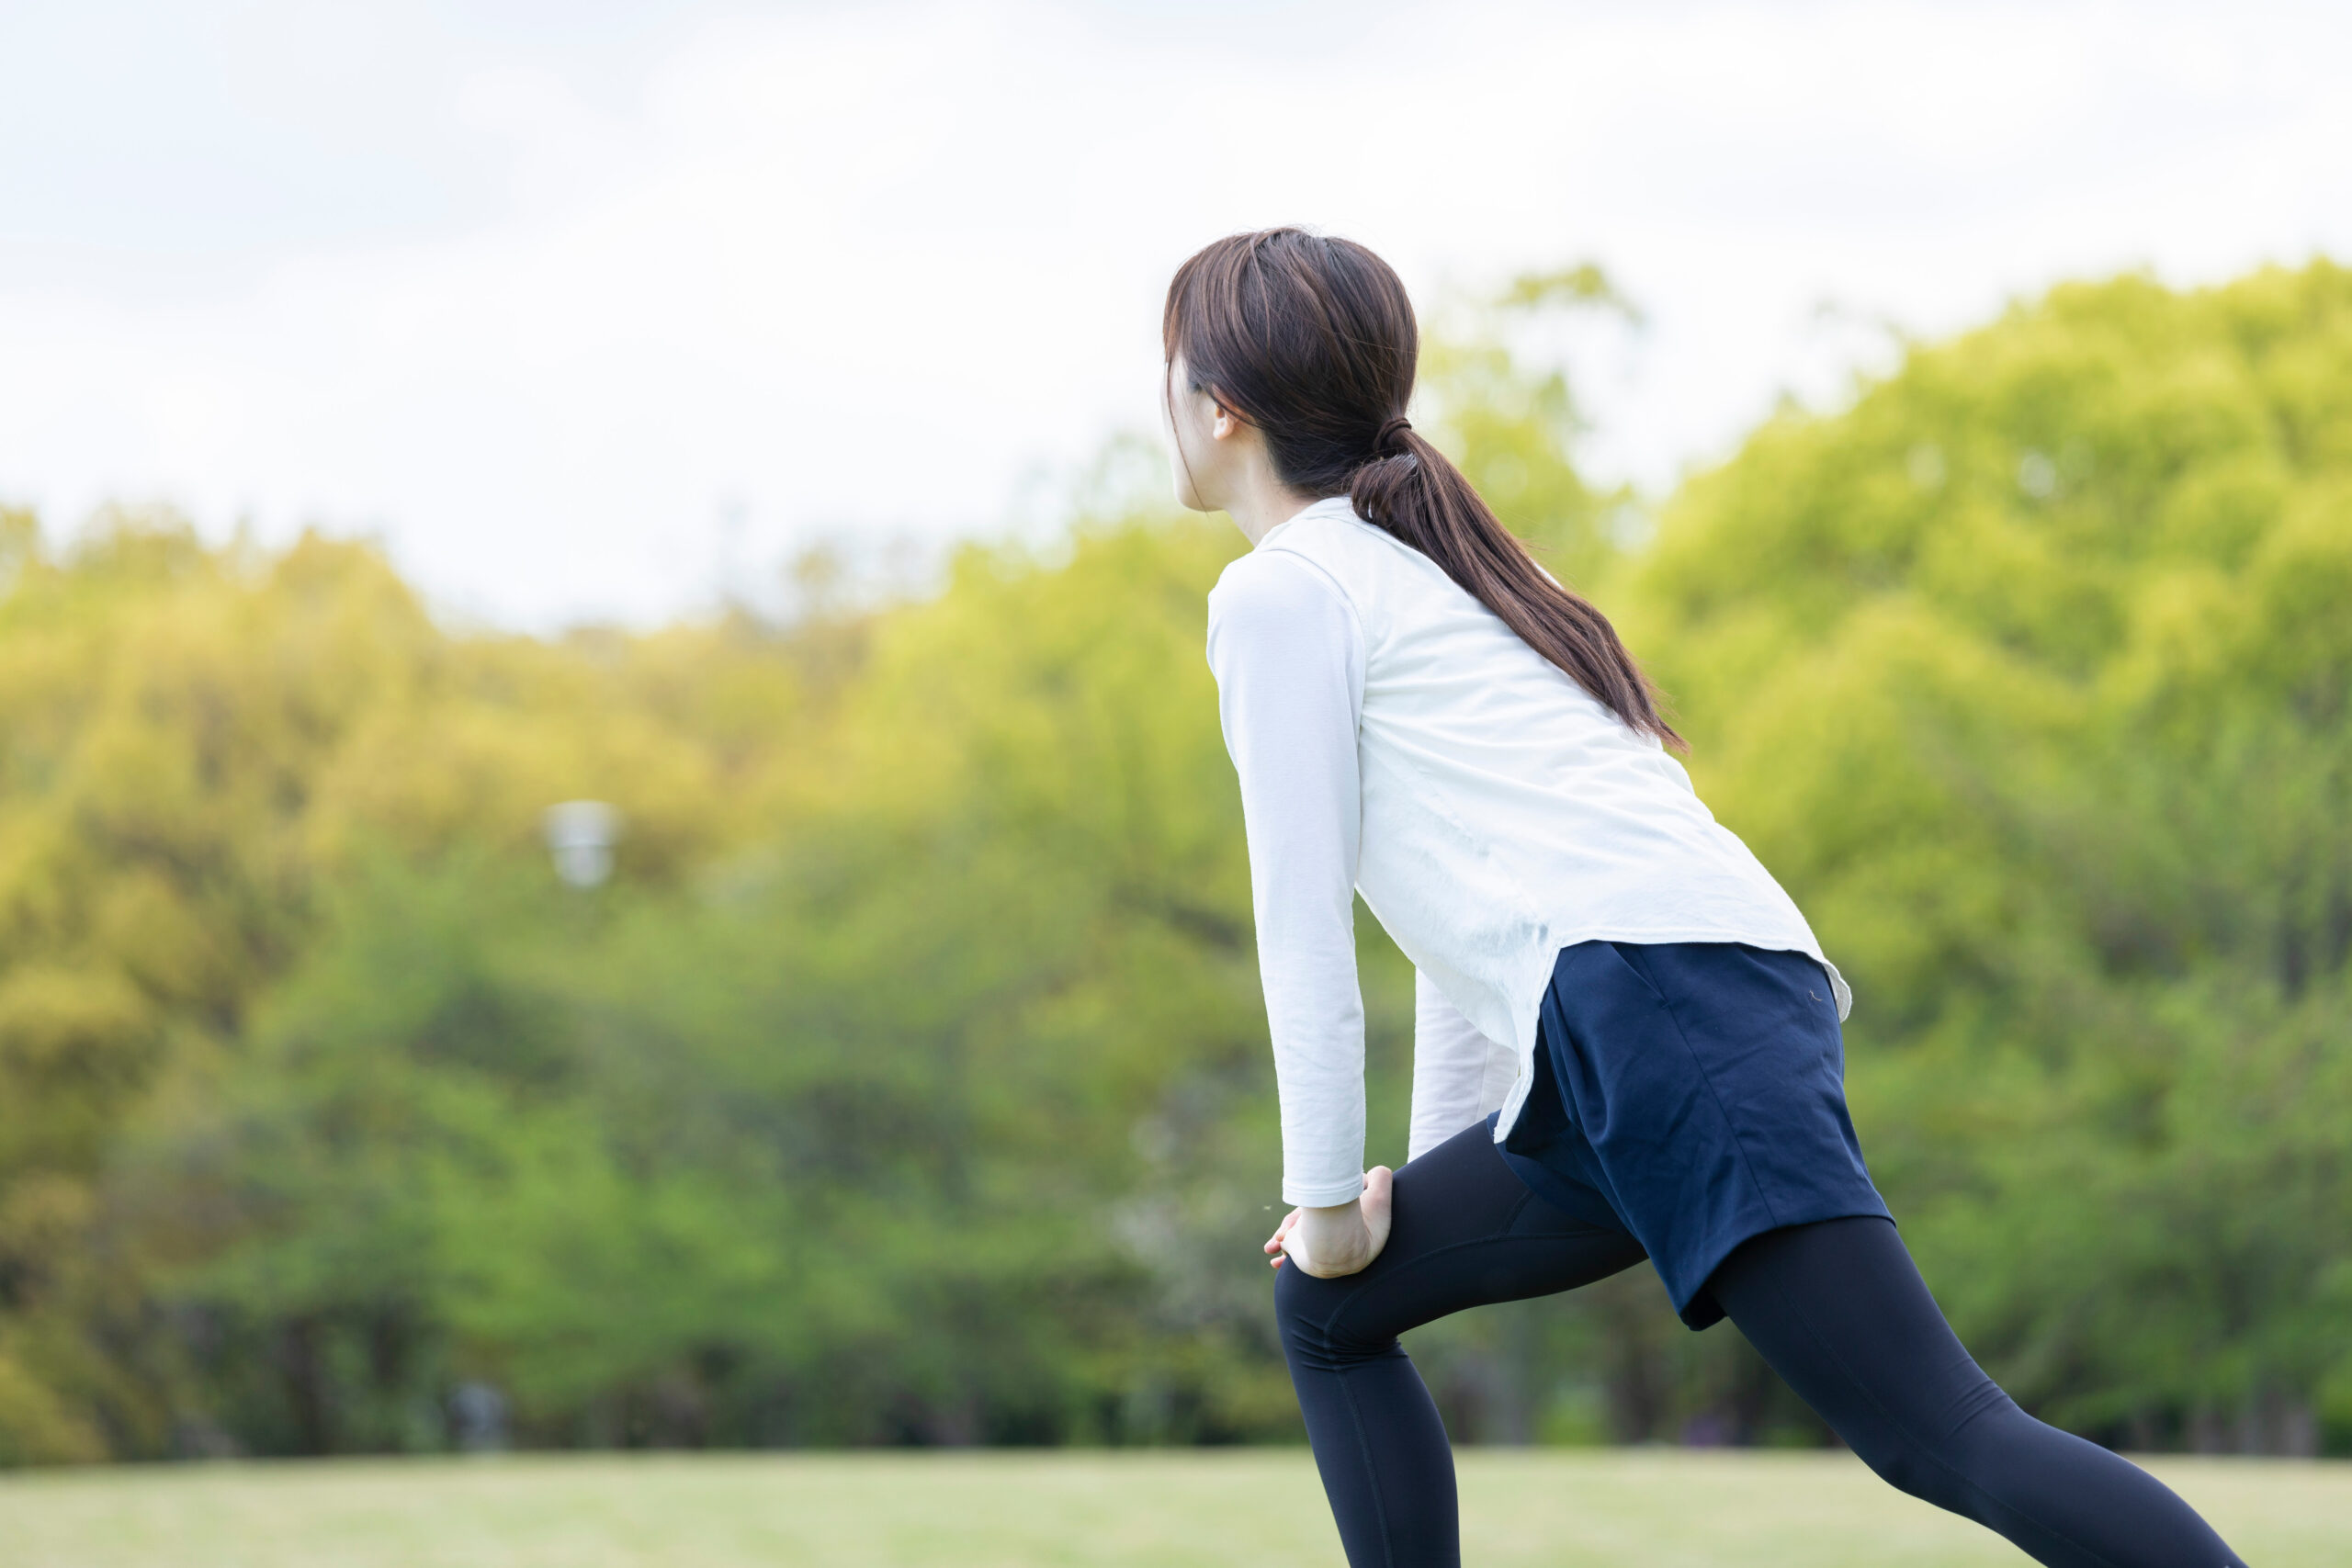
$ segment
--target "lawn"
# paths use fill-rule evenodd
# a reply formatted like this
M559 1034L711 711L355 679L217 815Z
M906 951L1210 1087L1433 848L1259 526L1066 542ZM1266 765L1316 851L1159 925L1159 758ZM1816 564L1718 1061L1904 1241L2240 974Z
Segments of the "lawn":
M1339 1568L1340 1556L1307 1455L1282 1450L1204 1452L524 1457L477 1460L209 1465L19 1473L0 1477L0 1563L16 1568L734 1568L804 1565L1119 1568ZM1846 1455L1644 1450L1472 1450L1461 1459L1467 1561L1483 1568L1608 1564L1611 1568L1951 1568L2025 1561L1996 1538L1891 1492ZM2165 1459L2150 1465L2201 1508L2259 1568L2335 1568L2352 1560L2352 1464Z

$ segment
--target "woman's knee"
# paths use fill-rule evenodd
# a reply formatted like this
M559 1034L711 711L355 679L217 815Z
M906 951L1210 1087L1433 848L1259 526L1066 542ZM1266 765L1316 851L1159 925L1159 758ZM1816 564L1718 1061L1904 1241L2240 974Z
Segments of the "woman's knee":
M1292 1260L1285 1260L1274 1273L1274 1304L1277 1325L1286 1344L1300 1338L1319 1339L1323 1337L1319 1325L1333 1305L1328 1282L1307 1274Z
M1948 1413L1958 1419L1938 1441L1915 1438L1890 1426L1857 1435L1849 1444L1872 1471L1903 1492L1951 1511L1974 1516L1978 1500L1991 1488L1990 1472L2006 1451L2018 1447L2025 1430L2041 1427L1987 1379L1966 1414Z
M1911 1496L1950 1509L1955 1506L1947 1497L1956 1479L1926 1447L1899 1435L1888 1433L1865 1436L1860 1441L1848 1440L1857 1456L1883 1481Z
M1274 1294L1276 1320L1287 1354L1312 1366L1340 1366L1380 1354L1388 1345L1363 1345L1352 1342L1337 1325L1343 1320L1343 1307L1357 1285L1353 1277L1326 1280L1306 1273L1294 1262L1285 1262L1276 1273Z

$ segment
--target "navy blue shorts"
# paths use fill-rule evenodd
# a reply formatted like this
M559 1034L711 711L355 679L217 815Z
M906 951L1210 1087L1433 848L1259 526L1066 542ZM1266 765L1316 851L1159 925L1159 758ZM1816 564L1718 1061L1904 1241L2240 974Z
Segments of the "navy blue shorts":
M1890 1216L1867 1171L1844 1100L1841 1030L1825 969L1807 954L1728 943L1639 943L1591 941L1561 950L1543 1004L1533 1089L1500 1152L1522 1182L1554 1206L1631 1235L1646 1251L1683 1320L1695 1330L1724 1316L1704 1285L1718 1265L1744 1240L1770 1230L1851 1215Z

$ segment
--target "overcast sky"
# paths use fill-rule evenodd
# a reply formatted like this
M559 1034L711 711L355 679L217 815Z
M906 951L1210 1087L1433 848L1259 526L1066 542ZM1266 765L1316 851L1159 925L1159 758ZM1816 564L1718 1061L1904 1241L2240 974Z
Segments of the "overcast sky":
M1395 262L1427 306L1531 268L1596 258L1646 312L1647 329L1586 375L1595 468L1660 491L1687 466L1723 456L1784 389L1830 398L1875 340L1856 320L1947 332L2058 278L2142 266L2185 283L2352 246L2352 6L2058 3L1252 5L399 3L76 4L0 6L0 501L34 504L62 532L106 499L173 502L218 536L243 519L272 540L309 522L379 536L446 609L537 629L583 616L650 621L711 604L722 581L812 536L998 533L1113 432L1152 423L1159 297L1173 265L1218 232L1289 220L1365 240Z

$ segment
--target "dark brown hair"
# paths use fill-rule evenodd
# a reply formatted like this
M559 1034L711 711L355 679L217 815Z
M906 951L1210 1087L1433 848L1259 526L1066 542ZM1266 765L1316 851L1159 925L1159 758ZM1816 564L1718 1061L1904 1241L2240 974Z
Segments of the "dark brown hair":
M1319 498L1347 494L1360 516L1419 551L1630 728L1680 748L1683 740L1660 714L1655 692L1603 614L1545 573L1498 521L1458 468L1409 425L1404 415L1417 373L1418 325L1409 299L1396 274L1370 250L1351 242L1282 227L1220 239L1185 261L1170 282L1162 334L1170 376L1181 353L1194 391L1204 389L1263 434L1278 477L1292 489Z

